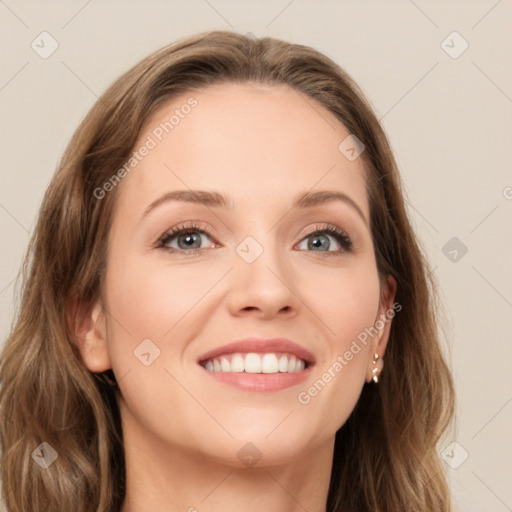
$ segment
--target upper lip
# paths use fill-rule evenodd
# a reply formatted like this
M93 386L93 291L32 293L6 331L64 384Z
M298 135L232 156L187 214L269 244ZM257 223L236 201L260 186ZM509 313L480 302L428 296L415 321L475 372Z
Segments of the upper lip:
M222 355L236 353L261 353L284 352L292 354L303 360L310 365L315 363L314 355L309 351L295 342L285 338L262 339L256 338L247 338L224 345L215 348L201 355L198 360L198 363L203 363L210 359L213 359Z

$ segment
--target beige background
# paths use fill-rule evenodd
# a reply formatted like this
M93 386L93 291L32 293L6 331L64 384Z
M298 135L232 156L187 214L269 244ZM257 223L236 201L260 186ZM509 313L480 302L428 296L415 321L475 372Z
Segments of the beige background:
M312 46L335 60L353 76L367 94L390 138L406 185L411 216L424 243L441 288L448 315L448 339L458 395L458 428L456 436L441 447L459 511L500 512L512 509L512 444L510 438L512 414L512 280L510 223L512 215L511 131L512 123L512 4L511 0L451 1L316 1L294 0L236 2L227 0L163 1L30 1L0 0L0 44L3 62L0 71L0 94L2 155L0 181L0 226L2 242L0 261L0 340L4 341L13 312L14 282L45 188L75 127L97 98L116 77L152 51L180 37L209 29L229 29L258 36L269 35ZM34 39L40 51L51 49L49 36L38 36L45 30L58 42L58 49L45 60L30 47ZM444 246L455 236L459 246ZM462 257L461 242L468 248ZM456 440L455 448L446 446Z

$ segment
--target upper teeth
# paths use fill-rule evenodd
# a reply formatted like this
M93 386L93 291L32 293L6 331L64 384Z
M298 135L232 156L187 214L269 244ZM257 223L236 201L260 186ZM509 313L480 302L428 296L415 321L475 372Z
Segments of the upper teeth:
M235 353L207 360L204 366L208 371L221 372L229 372L238 373L242 372L253 373L272 373L285 372L289 373L303 371L305 367L305 361L296 357L295 355L284 353L246 353L248 354Z

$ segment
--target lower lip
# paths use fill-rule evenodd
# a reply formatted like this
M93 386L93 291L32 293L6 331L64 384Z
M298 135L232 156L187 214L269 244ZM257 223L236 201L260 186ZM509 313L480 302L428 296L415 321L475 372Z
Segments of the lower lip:
M303 371L290 373L274 373L270 374L239 372L240 373L226 372L219 372L209 371L201 366L204 371L218 381L222 383L227 384L242 390L258 392L267 392L278 391L301 383L308 378L311 372L312 366L310 366Z

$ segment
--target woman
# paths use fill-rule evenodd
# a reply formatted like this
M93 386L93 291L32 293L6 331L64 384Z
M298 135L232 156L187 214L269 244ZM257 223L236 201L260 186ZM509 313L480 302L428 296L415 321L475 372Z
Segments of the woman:
M25 278L20 310L1 357L1 433L3 494L9 511L215 511L219 510L328 511L450 511L450 496L435 447L453 415L453 386L438 342L434 290L426 262L406 214L399 176L386 136L359 88L335 63L313 49L269 38L255 39L217 30L181 40L152 54L117 80L101 97L77 129L47 190L24 266Z

